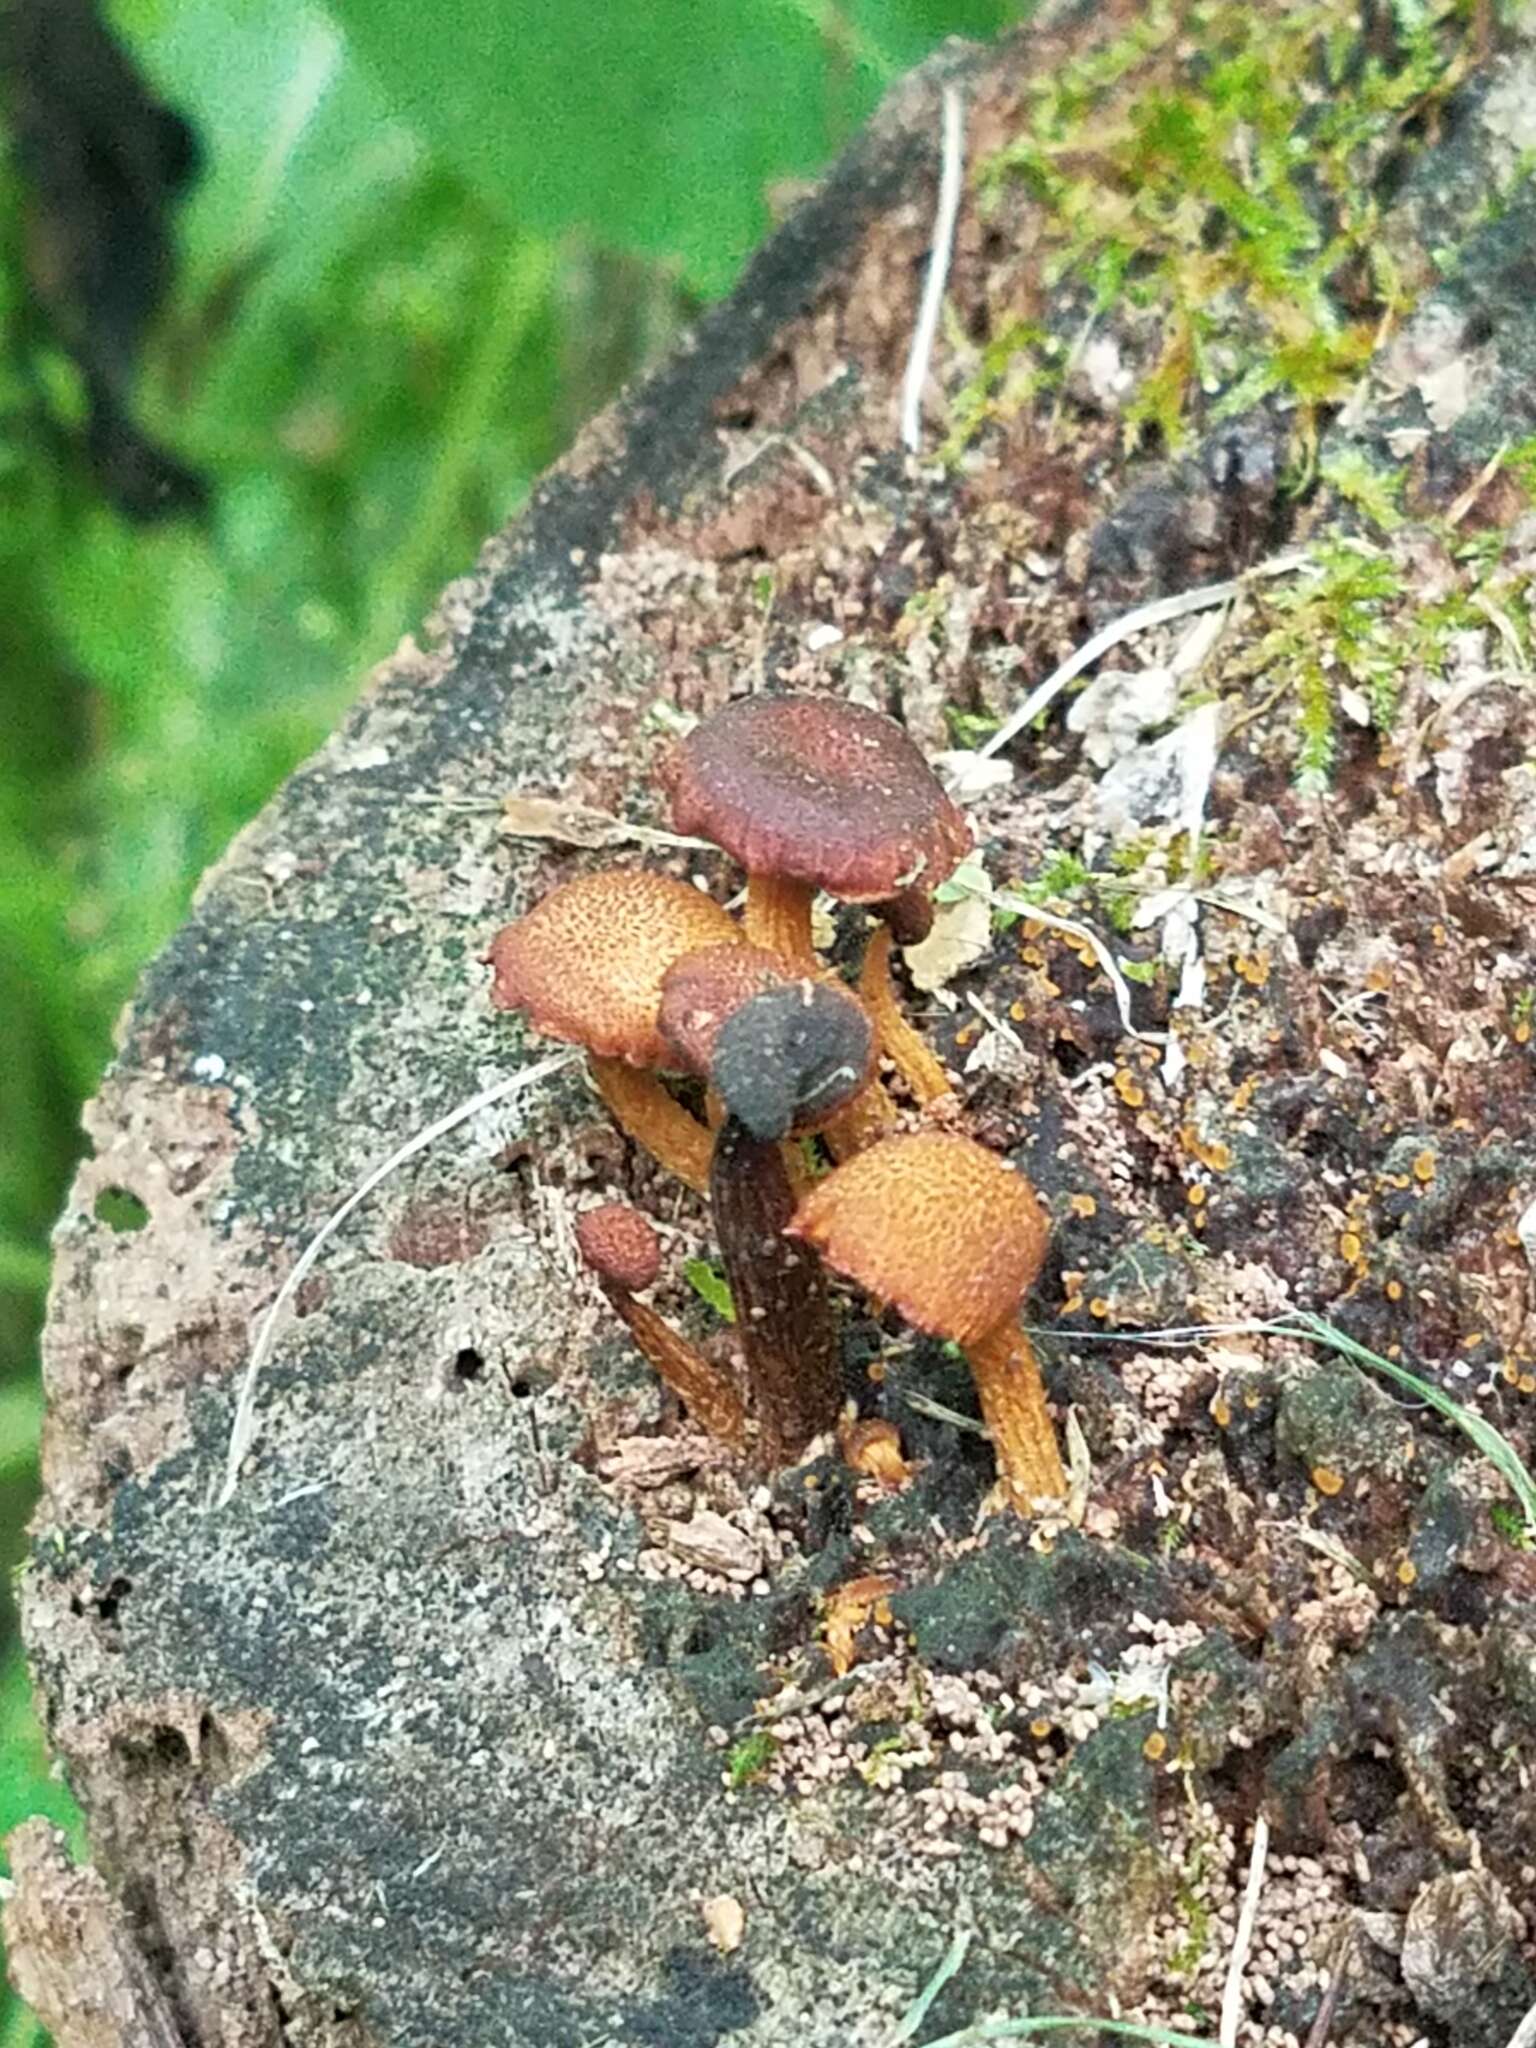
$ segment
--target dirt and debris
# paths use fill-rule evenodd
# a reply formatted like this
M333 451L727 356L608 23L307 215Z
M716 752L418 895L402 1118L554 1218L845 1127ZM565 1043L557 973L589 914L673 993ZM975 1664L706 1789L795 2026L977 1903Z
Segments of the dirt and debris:
M1530 35L1488 8L1432 7L1360 27L1359 10L1127 4L1052 9L1010 46L921 73L686 353L603 422L442 608L428 656L406 647L334 741L233 848L132 1009L58 1243L47 1477L24 1604L51 1736L86 1807L101 1875L77 1880L100 1941L153 1979L139 2004L208 2043L462 2048L870 2048L889 2039L964 1922L974 1938L918 2039L1027 2009L1137 2018L1214 2037L1257 1815L1274 1831L1241 1991L1240 2048L1504 2048L1536 1994L1536 1561L1521 1507L1464 1426L1368 1362L1404 1368L1536 1466L1536 968L1527 934L1536 867L1536 467L1528 166L1508 133ZM692 1432L580 1277L575 1215L621 1198L655 1219L667 1251L655 1305L722 1358L706 1210L603 1126L578 1073L483 1118L380 1192L330 1248L263 1381L263 1433L230 1507L209 1513L252 1319L315 1227L390 1145L533 1052L485 998L493 930L560 880L607 861L661 868L730 902L742 880L719 854L671 839L656 770L678 731L747 687L827 690L900 716L963 788L982 884L950 899L942 971L903 973L904 1000L958 1082L962 1125L1028 1174L1052 1213L1052 1247L1027 1313L1083 1482L1071 1513L1033 1526L988 1513L993 1467L963 1360L843 1292L842 1435L767 1481ZM894 408L932 215L938 84L965 71L971 196L962 212L921 462L895 453ZM1122 640L995 758L982 749L1034 686L1120 609L1216 579L1230 595ZM1192 179L1188 205L1120 210L1137 148L1144 192ZM1296 130L1317 160L1301 183L1259 137ZM876 1423L888 1454L860 1470L843 1449ZM1295 1314L1321 1315L1355 1355L1313 1341ZM1255 202L1225 216L1213 163ZM1224 96L1190 94L1191 47Z

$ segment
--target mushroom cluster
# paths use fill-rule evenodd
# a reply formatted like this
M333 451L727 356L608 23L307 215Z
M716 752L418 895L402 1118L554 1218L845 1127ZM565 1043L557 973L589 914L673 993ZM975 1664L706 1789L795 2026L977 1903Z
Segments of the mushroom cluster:
M660 1248L648 1219L623 1204L605 1204L578 1219L581 1256L641 1350L701 1428L769 1470L792 1461L840 1419L839 1343L827 1272L853 1280L920 1329L956 1342L971 1366L1007 1504L1024 1514L1066 1489L1038 1365L1015 1316L1043 1260L1049 1225L1029 1183L971 1137L926 1126L927 1111L953 1091L942 1064L903 1012L890 971L892 945L921 939L932 920L932 893L970 849L969 827L906 732L883 714L821 696L764 693L729 703L680 741L665 771L676 828L720 845L748 874L743 923L691 884L643 870L603 870L563 884L494 938L492 1002L524 1013L534 1030L587 1048L594 1085L620 1126L667 1171L707 1198L735 1311L734 1335L744 1386L637 1298L659 1276ZM854 989L816 953L811 910L820 891L873 914ZM911 1104L905 1116L880 1077L881 1059ZM833 1166L812 1165L806 1138L825 1146Z

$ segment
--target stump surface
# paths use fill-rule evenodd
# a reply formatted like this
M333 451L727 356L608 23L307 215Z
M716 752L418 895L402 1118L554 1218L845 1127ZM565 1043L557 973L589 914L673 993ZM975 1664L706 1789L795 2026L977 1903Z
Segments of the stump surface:
M963 213L930 413L930 446L965 377L956 349L1026 317L1079 352L1055 399L994 410L955 470L913 465L896 452L896 399L931 229L942 82L963 78L973 165L1018 137L1053 79L1142 14L1065 6L994 53L948 52L913 78L674 361L598 421L311 762L230 849L128 1013L58 1240L46 1357L50 1411L25 1621L49 1729L89 1821L94 1871L71 1875L30 1835L9 1920L15 1973L66 2047L333 2048L876 2048L967 1923L972 1947L917 2039L1002 2011L1210 2008L1252 1817L1262 1800L1288 1853L1270 1899L1323 1963L1284 1977L1273 2039L1306 2034L1335 1926L1366 1914L1336 2048L1414 2039L1501 2048L1536 1992L1521 1899L1536 1758L1536 1576L1500 1490L1464 1439L1294 1339L1104 1354L1094 1332L1316 1309L1465 1398L1532 1457L1530 1271L1514 1225L1536 1190L1527 908L1536 867L1536 718L1526 684L1527 472L1483 467L1536 430L1535 202L1517 159L1536 56L1514 30L1471 32L1457 73L1381 173L1382 246L1440 249L1324 446L1334 491L1282 492L1291 413L1195 418L1185 453L1127 452L1125 372L1149 370L1146 313L1129 303L1097 318L1047 279L1042 205L1022 186ZM1093 959L1030 927L983 933L957 1009L921 1005L983 1135L1031 1172L1058 1231L1036 1301L1054 1394L1075 1404L1094 1460L1089 1518L1035 1548L1018 1524L979 1524L986 1446L904 1395L970 1401L955 1362L911 1342L850 1317L848 1388L898 1422L918 1476L903 1494L857 1489L834 1457L762 1495L683 1432L577 1272L571 1217L617 1190L708 1250L703 1209L624 1150L574 1071L443 1141L371 1198L304 1283L259 1389L260 1432L232 1503L211 1511L255 1321L312 1232L391 1146L539 1049L488 1007L483 953L496 928L555 881L603 859L650 859L732 892L723 861L507 835L498 805L512 792L656 826L663 716L707 712L751 676L889 705L932 751L954 737L943 707L995 718L1114 611L1362 526L1362 464L1392 474L1396 521L1363 534L1399 582L1371 616L1386 629L1464 596L1433 656L1392 637L1396 724L1335 706L1331 793L1297 799L1295 705L1273 682L1344 630L1335 615L1244 599L1209 674L1231 724L1208 800L1219 904L1196 909L1210 986L1177 1075L1129 1036ZM1165 759L1115 745L1113 707L1014 746L1015 779L972 807L994 880L1109 869L1115 836L1141 847L1143 900L1179 882ZM1165 1030L1177 981L1127 916L1110 943L1134 964L1137 1026ZM1188 619L1115 661L1173 660ZM141 1229L97 1219L108 1189L143 1204ZM698 1328L703 1309L675 1281L663 1305ZM890 1582L860 1604L827 1596L870 1574ZM1074 907L1103 930L1109 894Z

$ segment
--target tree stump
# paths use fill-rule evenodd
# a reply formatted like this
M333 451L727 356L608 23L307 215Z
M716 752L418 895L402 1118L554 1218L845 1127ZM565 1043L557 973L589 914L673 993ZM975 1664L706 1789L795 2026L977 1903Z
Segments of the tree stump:
M1536 1732L1536 1574L1514 1503L1464 1433L1298 1333L1102 1346L1103 1330L1250 1322L1302 1307L1455 1396L1533 1457L1531 1271L1519 1224L1536 1192L1529 930L1536 824L1529 598L1536 407L1536 48L1491 4L1412 30L1390 10L1262 8L1059 5L992 52L952 48L912 77L673 360L601 418L213 872L127 1014L64 1220L45 1348L50 1411L24 1618L46 1724L90 1825L92 1869L72 1872L38 1822L12 1842L11 1971L65 2047L877 2048L1007 2013L1135 2011L1213 2033L1255 1813L1276 1829L1243 2008L1265 2045L1306 2037L1336 1965L1335 2048L1414 2040L1502 2048L1535 1994L1528 1901ZM664 827L655 771L672 725L753 684L833 689L897 711L931 751L983 734L1072 649L1125 609L1305 548L1312 559L1108 652L1089 691L1016 740L971 809L991 876L1096 929L1127 970L1136 1038L1092 950L1054 928L971 920L975 964L919 1006L983 1136L1031 1173L1057 1224L1035 1308L1054 1398L1075 1408L1090 1467L1075 1524L982 1519L990 1465L956 1361L849 1302L847 1391L899 1425L913 1478L889 1492L827 1455L763 1487L687 1433L577 1274L572 1216L618 1189L707 1253L708 1217L619 1143L575 1068L471 1121L381 1185L303 1284L257 1390L258 1435L229 1503L214 1505L253 1328L311 1234L393 1146L541 1049L488 1007L484 950L499 924L594 859L654 860L729 895L737 879L711 854L605 835L589 814ZM926 402L926 462L900 451L897 401L934 222L943 88L963 90L969 187ZM1189 873L1184 692L1221 703L1215 776L1195 779L1212 865ZM511 793L564 807L553 837L506 829ZM896 2031L960 1929L970 1946L927 2012ZM1356 237L1308 299L1294 281L1337 231ZM1306 111L1291 141L1262 120L1287 90ZM668 1313L705 1319L675 1279Z

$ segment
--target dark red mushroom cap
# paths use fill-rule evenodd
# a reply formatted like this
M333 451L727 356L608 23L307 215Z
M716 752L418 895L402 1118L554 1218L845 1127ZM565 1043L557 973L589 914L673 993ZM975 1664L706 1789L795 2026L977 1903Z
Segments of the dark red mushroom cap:
M706 947L675 962L663 978L657 1028L672 1057L683 1071L702 1077L708 1073L720 1029L730 1015L746 1000L771 988L785 986L797 979L792 966L777 954L765 948L748 944L725 944Z
M599 1279L628 1293L642 1292L656 1281L660 1270L660 1241L652 1224L642 1213L627 1204L609 1203L583 1213L576 1219L575 1234L583 1260Z
M710 716L681 742L668 769L674 820L678 831L711 839L752 873L772 874L858 902L880 902L913 883L930 890L971 850L971 831L914 742L895 721L859 705L808 694L762 694L734 701Z

